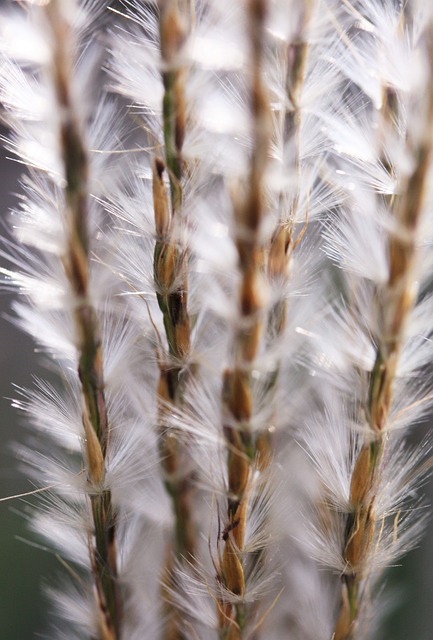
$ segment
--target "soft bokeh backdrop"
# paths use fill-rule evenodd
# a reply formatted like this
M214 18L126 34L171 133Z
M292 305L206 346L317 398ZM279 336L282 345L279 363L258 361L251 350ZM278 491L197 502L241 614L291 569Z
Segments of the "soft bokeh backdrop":
M41 585L44 578L53 575L57 562L52 555L32 545L37 541L29 531L25 517L26 500L13 500L0 503L0 639L5 640L25 640L38 637L37 633L46 628L47 606L41 595ZM21 386L31 385L31 376L39 371L32 341L16 329L10 319L11 297L3 292L0 299L1 314L0 322L0 497L10 496L18 493L31 491L33 487L24 474L19 472L14 446L25 439L25 430L19 426L23 421L12 408L10 400L15 394L14 384ZM15 194L19 189L17 179L23 168L18 164L6 159L3 148L0 157L0 232L3 240L6 236L8 210L16 200ZM1 262L4 267L6 262L2 257ZM5 251L4 243L0 250Z

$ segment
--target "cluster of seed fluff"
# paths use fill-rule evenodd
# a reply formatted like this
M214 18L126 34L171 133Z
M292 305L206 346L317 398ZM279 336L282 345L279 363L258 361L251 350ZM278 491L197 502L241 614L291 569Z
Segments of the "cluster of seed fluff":
M307 432L306 445L324 486L313 550L318 559L341 576L341 597L334 638L340 640L371 635L382 571L418 541L426 516L415 497L427 469L424 461L431 448L428 440L413 449L406 442L409 428L429 413L432 399L428 372L431 359L431 295L428 290L431 277L431 169L433 97L431 85L432 18L412 6L396 7L393 2L359 3L351 8L344 20L345 40L339 63L349 82L335 113L339 126L329 127L341 184L346 186L348 197L326 226L326 251L339 268L342 281L342 300L335 306L327 329L336 340L326 355L338 389L338 402L325 400L326 411Z
M379 579L384 569L418 540L423 524L416 495L427 466L428 443L411 450L406 444L407 429L430 409L431 315L431 186L433 26L431 12L411 1L401 6L390 0L125 0L110 7L92 0L26 1L0 17L0 96L12 134L6 145L27 167L18 208L11 214L15 240L2 251L10 265L1 269L6 284L23 295L15 304L17 322L49 357L56 376L19 392L15 405L29 415L30 435L19 453L44 495L31 521L62 558L66 584L51 593L60 615L52 630L55 637L100 640L185 640L192 638L231 640L358 640L373 635Z

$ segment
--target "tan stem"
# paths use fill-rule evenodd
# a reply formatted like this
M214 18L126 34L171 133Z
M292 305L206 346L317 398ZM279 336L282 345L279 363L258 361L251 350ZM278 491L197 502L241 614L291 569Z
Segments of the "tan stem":
M270 135L270 121L269 100L263 84L261 69L264 45L264 24L267 5L266 0L250 0L247 10L250 23L252 83L251 88L251 108L253 127L253 146L247 190L243 199L235 204L235 214L240 232L236 240L241 278L239 303L242 325L234 337L234 367L226 371L223 389L223 406L227 419L224 425L224 433L228 450L228 491L227 520L222 534L223 548L220 560L220 574L217 578L226 591L241 599L236 604L221 591L219 602L220 637L224 640L241 640L248 617L247 606L242 600L245 590L245 561L244 557L245 534L253 471L256 461L255 444L250 424L253 417L253 395L251 369L257 355L263 331L262 311L264 304L261 290L263 274L263 255L260 237L261 227L265 210L263 176L267 166Z
M85 436L85 454L87 465L87 477L94 530L90 551L98 604L100 640L119 640L121 636L121 599L117 576L116 541L116 514L112 505L111 492L104 487L105 477L105 462L108 448L109 430L105 398L102 353L97 316L89 298L88 175L88 158L70 92L72 65L68 43L71 37L69 25L63 17L56 0L52 0L44 10L53 35L53 79L59 111L62 115L59 131L66 185L64 190L69 228L67 250L64 260L64 267L76 301L74 316L78 355L78 369L84 406L83 421Z
M342 577L343 585L342 600L335 633L335 640L351 640L356 637L356 630L362 603L363 586L366 575L367 562L373 552L376 530L375 503L377 490L381 475L381 466L388 439L388 424L392 399L392 393L399 359L403 345L405 327L414 306L416 298L414 267L417 255L417 233L423 206L427 174L430 166L433 142L433 89L430 82L425 109L423 135L407 142L415 161L414 168L402 185L401 194L398 198L389 201L390 212L396 221L396 229L389 237L389 275L387 283L378 293L382 325L378 343L375 362L370 378L366 413L372 439L364 444L355 463L351 481L350 500L352 511L348 518L346 529L344 556L347 567ZM397 101L393 91L387 91L384 98L383 116L394 120ZM429 60L433 52L433 35L431 25L427 35Z

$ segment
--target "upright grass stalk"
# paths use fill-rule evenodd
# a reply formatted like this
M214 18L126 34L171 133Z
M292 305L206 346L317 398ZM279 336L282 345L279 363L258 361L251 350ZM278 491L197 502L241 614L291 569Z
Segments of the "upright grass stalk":
M247 6L251 47L251 108L253 132L253 144L249 177L244 196L235 201L236 240L241 278L239 301L241 322L234 339L234 367L226 371L223 387L223 404L226 409L226 419L224 431L228 449L228 492L227 519L223 535L224 545L221 561L221 573L218 578L229 593L241 597L237 603L227 602L222 594L219 605L221 636L224 640L234 640L242 638L247 614L242 598L245 590L244 551L246 521L256 454L256 445L250 424L253 414L253 400L251 382L251 370L258 351L263 331L263 312L261 227L265 213L263 180L267 162L270 134L270 116L268 100L262 77L262 68L265 32L266 0L252 0Z
M156 157L153 173L153 196L157 239L154 258L154 270L158 304L162 313L168 346L168 360L161 355L158 394L160 400L161 456L167 489L172 497L175 515L175 544L177 554L191 559L194 555L195 536L192 512L190 480L181 468L182 446L176 434L168 428L164 415L173 406L182 405L182 377L190 349L190 320L188 312L188 254L179 237L179 228L185 223L181 221L183 164L182 147L185 134L186 113L185 109L184 80L185 71L180 61L185 36L183 20L177 1L160 3L160 41L163 70L162 74L164 89L162 116L165 153L165 163L170 183L170 200L168 201L164 179L164 161Z
M87 152L72 97L70 77L73 63L70 45L73 35L57 0L51 0L44 10L52 35L52 78L59 111L62 115L59 132L65 179L64 193L68 224L67 252L63 260L65 271L75 299L74 314L78 355L78 369L84 405L83 418L86 468L90 503L94 528L94 540L89 547L100 616L100 638L104 640L118 640L121 636L121 599L117 577L116 528L116 515L112 502L111 491L105 487L105 464L109 442L109 429L104 387L103 360L98 320L89 295L89 270L90 248L88 226L88 203L89 197Z
M281 139L282 156L288 155L285 169L292 181L289 195L283 188L278 199L278 220L269 243L265 258L269 280L277 287L284 286L290 277L291 264L296 247L302 239L308 223L308 210L305 211L305 219L296 238L295 230L298 226L296 220L299 204L301 169L301 129L302 107L301 102L307 66L309 48L308 35L308 28L314 6L314 0L309 0L301 10L297 27L291 42L278 43L279 51L276 56L281 57L285 74L285 91L287 102L274 114L276 137ZM267 329L269 342L283 337L286 324L287 299L281 296L270 309ZM272 454L270 432L266 431L257 437L256 445L264 465L268 464ZM269 378L269 403L272 404L278 376L278 368Z
M195 557L196 535L193 514L193 490L187 446L170 426L169 416L174 407L182 408L188 357L190 353L191 325L188 308L188 252L184 244L183 229L185 222L182 206L182 186L185 165L182 154L186 122L185 87L185 68L182 59L188 21L191 16L178 0L163 0L159 6L159 29L163 87L162 121L165 157L165 162L156 157L153 170L153 199L155 215L156 239L154 258L154 273L157 301L162 314L169 354L161 354L159 362L160 374L158 389L161 463L164 471L165 484L172 500L175 521L174 550L177 558L193 562ZM173 613L172 607L167 605L169 616L165 634L167 640L186 637L181 633L178 612ZM169 556L164 574L164 581L168 587L172 587L174 557ZM164 176L166 167L170 188L170 199L167 198Z
M155 84L162 95L160 103L155 105L157 116L152 110L144 120L144 127L156 128L154 135L159 143L152 148L151 166L153 233L152 296L156 301L162 318L163 334L158 331L157 357L159 372L157 387L157 428L162 477L173 507L174 529L168 543L166 565L163 571L163 595L173 582L172 572L174 563L183 559L193 563L195 553L196 535L193 513L193 487L190 468L191 464L187 446L173 427L171 417L174 411L180 411L183 405L185 385L192 368L189 361L191 346L191 321L188 308L189 282L189 252L185 242L187 222L183 202L183 189L186 165L182 153L187 117L185 98L186 64L185 49L194 14L194 3L175 0L161 0L148 7L132 1L122 16L141 25L137 37L140 47L146 44L146 27L151 31L155 66L149 70L152 75L156 72ZM166 605L168 618L166 637L177 637L179 623L170 606ZM121 64L114 53L113 66ZM155 313L155 323L159 325L159 314ZM147 49L143 46L142 51L144 58ZM145 101L151 97L145 94ZM150 307L145 310L146 317Z
M284 98L281 105L272 113L275 143L282 156L280 160L290 186L283 184L276 196L276 224L267 246L263 248L263 261L270 286L278 298L268 306L266 322L265 340L271 349L283 342L287 326L288 297L281 293L281 289L286 290L291 277L292 263L296 249L306 231L308 222L308 211L305 211L305 219L299 223L299 206L301 183L301 129L302 107L301 103L309 53L308 30L314 3L307 2L300 12L297 27L289 39L275 42L275 62L281 64L284 81ZM265 429L261 429L257 434L255 442L256 456L256 463L263 477L256 490L257 494L267 495L268 473L271 468L275 453L275 425L278 421L278 413L281 409L279 395L279 381L283 358L277 358L273 368L267 375L263 383L264 401L269 408L269 422ZM265 558L268 551L265 543L262 548L255 551L255 566L265 567L269 559ZM269 513L267 527L271 524L271 518ZM268 495L268 502L273 498Z
M355 624L358 618L363 584L366 576L364 564L373 551L376 528L382 526L375 519L375 500L388 438L388 423L394 382L407 318L413 309L416 292L412 275L416 252L417 235L425 188L425 182L432 150L433 116L433 93L429 91L425 134L425 138L417 144L413 152L418 161L408 179L402 194L397 200L394 209L398 229L389 238L390 271L388 281L380 296L380 316L383 322L380 342L377 347L375 363L370 377L366 407L369 430L369 438L362 448L356 460L351 479L350 500L353 510L348 519L345 538L344 557L348 566L342 577L343 583L342 603L335 633L335 640L348 640L356 636Z
M89 522L88 549L96 608L96 632L91 636L98 640L120 640L122 633L122 598L118 581L116 540L117 536L117 515L106 479L110 440L110 429L104 387L104 368L99 323L89 284L91 245L89 216L90 212L89 157L84 135L84 127L72 78L79 44L77 40L78 27L72 21L77 20L78 8L73 1L69 6L60 0L51 0L40 7L28 7L29 17L33 22L35 36L43 38L47 51L44 68L36 68L36 77L42 78L41 82L50 96L55 117L40 123L47 136L57 141L53 144L59 156L58 169L61 176L59 190L55 184L57 178L42 176L34 178L33 188L36 195L38 180L46 186L48 194L40 195L49 215L50 195L62 208L54 212L60 220L53 224L62 238L54 239L59 245L63 238L64 246L58 248L57 272L62 269L66 277L70 319L74 327L74 340L77 356L77 372L81 386L82 422L82 453L86 479L84 497ZM11 123L21 134L19 119ZM24 260L17 265L31 270ZM13 278L20 278L20 274L11 274ZM65 226L61 230L60 218Z
M423 212L427 176L430 168L433 140L433 92L429 83L419 132L414 133L412 122L408 124L408 138L406 145L414 161L411 171L399 184L399 193L390 197L384 197L392 223L387 240L387 251L389 263L389 278L376 292L378 306L377 311L377 324L379 332L376 338L376 350L374 364L370 374L365 402L365 415L368 427L363 444L356 458L351 476L349 500L352 510L347 519L344 541L344 559L346 566L342 576L342 599L334 636L336 640L348 640L358 637L357 624L363 602L366 598L366 587L369 577L369 562L375 551L379 531L384 524L376 518L376 503L382 477L390 432L389 421L397 370L405 339L405 331L416 301L418 289L414 273L418 260L420 218ZM385 132L385 136L391 132L397 133L399 118L398 109L399 97L392 87L385 87L383 94L381 130ZM430 25L425 36L430 78L432 71L432 30ZM392 177L397 174L382 149L382 161Z

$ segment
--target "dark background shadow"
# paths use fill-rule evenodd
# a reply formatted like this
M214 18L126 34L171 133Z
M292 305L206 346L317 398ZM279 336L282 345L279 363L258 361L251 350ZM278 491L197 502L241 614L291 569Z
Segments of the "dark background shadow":
M23 541L25 540L33 545L37 542L27 525L25 514L27 504L36 503L33 498L0 502L0 640L26 640L34 637L46 627L47 603L42 596L41 589L43 578L53 574L57 564L54 556ZM19 470L12 444L25 441L26 430L22 428L23 420L11 406L10 399L16 394L13 384L26 387L31 385L31 376L40 372L31 339L18 330L6 316L12 317L11 308L12 296L3 292L0 301L0 497L11 496L19 493L31 491L34 487ZM18 163L5 159L6 152L0 148L0 234L3 239L6 235L8 212L17 199L13 194L19 190L18 177L23 168ZM5 267L5 260L1 258L1 265ZM2 136L7 132L0 128Z

